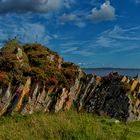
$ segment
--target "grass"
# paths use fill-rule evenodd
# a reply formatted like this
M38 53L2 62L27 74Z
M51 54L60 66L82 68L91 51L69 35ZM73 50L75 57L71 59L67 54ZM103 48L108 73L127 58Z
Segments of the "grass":
M114 123L112 119L103 117L99 117L95 115L92 114L80 113L79 114L73 111L68 111L70 112L61 112L57 114L45 114L39 113L31 115L24 116L18 115L9 116L0 118L0 140L140 140L140 122L127 123L117 123L119 124Z

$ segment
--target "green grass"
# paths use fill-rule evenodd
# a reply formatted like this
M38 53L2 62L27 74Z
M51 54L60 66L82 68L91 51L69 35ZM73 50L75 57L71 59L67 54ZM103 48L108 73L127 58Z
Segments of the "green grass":
M95 115L90 114L80 113L79 114L73 111L68 111L70 112L61 112L57 114L45 114L39 113L31 115L24 116L18 115L9 116L0 118L0 140L140 140L140 122L126 123L128 124L122 123L115 124L111 119L103 117L99 117Z

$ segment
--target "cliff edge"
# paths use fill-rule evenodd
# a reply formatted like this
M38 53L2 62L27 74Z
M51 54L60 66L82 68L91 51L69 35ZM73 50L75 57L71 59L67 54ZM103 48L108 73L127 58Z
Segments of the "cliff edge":
M9 114L16 112L23 114L30 114L34 112L57 112L61 110L68 110L72 107L79 111L85 111L91 113L96 113L100 115L109 115L110 117L118 119L122 121L129 121L140 120L140 85L138 80L133 78L122 76L117 73L110 73L108 76L102 77L92 74L88 75L83 72L78 66L74 64L69 62L65 62L58 54L52 51L48 48L39 44L22 44L15 40L9 40L0 51L0 116L4 115Z

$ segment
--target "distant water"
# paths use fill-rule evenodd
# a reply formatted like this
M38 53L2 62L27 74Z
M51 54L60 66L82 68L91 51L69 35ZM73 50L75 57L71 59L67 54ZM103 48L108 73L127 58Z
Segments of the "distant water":
M105 76L109 74L111 72L117 72L121 75L124 75L134 77L140 74L140 69L126 69L112 68L83 68L83 72L84 71L88 74L95 74L101 76Z

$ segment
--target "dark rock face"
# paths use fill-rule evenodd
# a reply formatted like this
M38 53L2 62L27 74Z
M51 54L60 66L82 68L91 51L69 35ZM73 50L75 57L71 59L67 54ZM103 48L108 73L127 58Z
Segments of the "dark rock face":
M100 115L108 115L114 118L125 121L128 118L129 114L128 112L129 108L129 99L126 94L127 90L126 92L123 88L122 82L121 84L120 81L119 77L113 77L113 76L108 80L101 79L100 83L96 83L92 89L90 86L88 91L89 91L86 95L83 108L85 108L87 112L94 112ZM91 90L89 89L91 88Z
M136 79L131 79L127 77L123 77L115 73L112 73L105 77L99 77L95 75L87 75L85 80L84 81L84 82L79 83L83 85L78 95L77 99L78 107L79 111L84 110L87 112L92 113L96 113L100 115L107 115L113 118L120 119L118 120L125 121L129 121L140 120L140 85Z
M140 120L140 85L137 79L130 78L121 76L116 73L112 73L105 77L100 77L92 74L86 75L82 70L72 63L67 63L63 61L63 59L53 52L48 49L36 44L29 44L22 47L16 46L12 46L11 44L2 49L0 56L0 115L10 114L14 112L18 112L22 114L30 114L36 112L58 112L62 110L68 110L72 107L74 107L79 111L84 111L90 113L96 113L100 115L107 115L113 118L118 119L122 121L129 121Z

